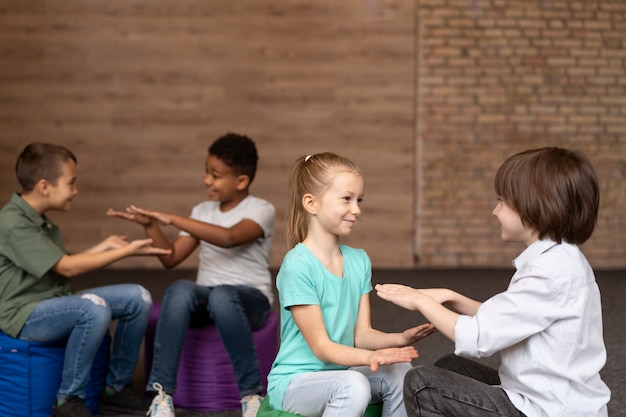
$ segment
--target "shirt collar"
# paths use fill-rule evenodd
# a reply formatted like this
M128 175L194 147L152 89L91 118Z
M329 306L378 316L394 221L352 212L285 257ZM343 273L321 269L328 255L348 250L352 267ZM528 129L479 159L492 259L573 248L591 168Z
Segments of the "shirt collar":
M553 247L558 244L558 243L549 238L544 238L544 239L536 241L526 248L518 257L513 260L513 266L517 269L521 268L531 259L547 251Z
M49 221L45 215L41 215L36 212L34 208L23 199L20 194L14 193L11 197L10 202L21 211L24 215L35 224L41 227L46 227L48 228L52 227L52 223Z

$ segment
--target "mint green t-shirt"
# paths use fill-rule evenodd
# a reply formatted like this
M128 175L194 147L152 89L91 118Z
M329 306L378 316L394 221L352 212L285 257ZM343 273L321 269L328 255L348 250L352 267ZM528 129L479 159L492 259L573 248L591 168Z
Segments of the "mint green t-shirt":
M66 254L60 230L47 219L45 215L40 215L17 194L13 194L10 200L0 211L0 330L13 337L18 335L22 327L38 303L52 297L70 294L69 279L55 273L50 269Z
M336 343L354 347L354 333L361 296L372 291L371 278L371 262L365 251L341 245L340 249L344 258L344 266L343 277L338 277L329 272L315 256L303 244L299 244L287 253L279 270L276 281L280 301L281 325L281 345L268 378L268 392L272 408L282 411L282 400L286 389L293 377L301 373L319 371L347 369L347 367L319 360L313 353L296 325L289 308L296 305L319 305L322 312L325 326L330 339Z

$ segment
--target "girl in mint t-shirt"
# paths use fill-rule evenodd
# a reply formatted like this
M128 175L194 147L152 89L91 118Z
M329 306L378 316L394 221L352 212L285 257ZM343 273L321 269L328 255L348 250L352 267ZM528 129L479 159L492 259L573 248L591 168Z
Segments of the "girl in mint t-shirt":
M363 193L363 179L360 171L349 159L330 153L322 153L299 158L292 169L290 180L287 237L290 250L282 263L277 279L281 310L281 346L268 378L268 394L272 408L309 417L324 416L361 417L370 403L383 403L383 416L407 416L402 397L404 376L411 367L411 360L419 355L412 345L435 330L431 324L425 324L397 333L385 333L371 328L369 294L372 289L370 260L365 251L338 244L339 238L350 234L360 216Z

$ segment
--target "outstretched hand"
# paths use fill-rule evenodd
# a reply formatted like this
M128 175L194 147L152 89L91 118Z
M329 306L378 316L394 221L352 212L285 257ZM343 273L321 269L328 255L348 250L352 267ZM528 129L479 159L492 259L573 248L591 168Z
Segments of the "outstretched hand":
M148 225L152 222L152 218L142 215L138 214L134 214L128 211L129 210L127 207L126 211L119 211L109 208L106 213L107 215L112 217L116 217L134 222L144 226Z
M128 245L128 241L126 236L122 235L110 235L102 241L90 248L84 251L86 253L99 253L113 249L118 249Z
M154 219L164 225L168 225L171 224L171 218L165 213L154 211L147 210L131 205L125 210L129 213L136 216L143 216L150 219Z
M168 249L159 248L151 246L153 239L141 239L139 240L135 240L127 244L131 247L133 255L168 255L172 253L172 250Z
M380 349L372 352L370 359L370 368L374 373L380 365L385 365L404 362L411 362L413 359L418 357L418 351L412 346L404 346L406 347Z
M109 216L116 217L131 221L145 226L150 225L154 220L164 225L168 225L171 223L171 219L167 214L159 212L147 210L131 205L123 211L118 211L111 208L108 209L106 214Z
M375 287L377 294L380 298L393 303L408 310L417 310L417 301L419 297L425 295L418 290L408 286L397 284L377 284Z
M103 250L107 250L120 248L128 245L128 238L124 235L109 235L105 240L100 243L103 245Z
M402 333L403 337L408 345L413 344L426 337L438 331L433 324L429 323L425 323L415 327L407 329Z

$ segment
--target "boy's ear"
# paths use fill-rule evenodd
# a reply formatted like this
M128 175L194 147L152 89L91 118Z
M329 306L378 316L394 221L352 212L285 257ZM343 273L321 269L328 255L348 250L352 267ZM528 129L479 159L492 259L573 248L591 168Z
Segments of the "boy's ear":
M48 181L44 179L40 179L35 185L33 189L34 192L37 192L42 195L47 196L49 193L51 185Z
M242 174L237 177L236 186L237 191L242 191L249 187L250 182L250 179L248 175Z

